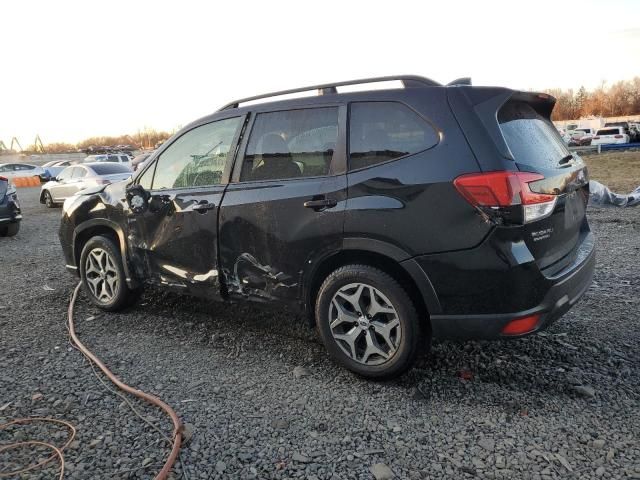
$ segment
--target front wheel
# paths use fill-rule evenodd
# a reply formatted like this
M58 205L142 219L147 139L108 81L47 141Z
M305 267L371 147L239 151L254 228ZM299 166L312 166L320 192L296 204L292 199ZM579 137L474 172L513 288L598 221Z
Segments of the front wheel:
M315 312L317 326L324 344L332 358L342 366L362 376L373 379L386 379L399 376L412 366L421 348L422 337L420 320L414 304L404 288L392 277L380 270L366 265L349 265L337 269L326 278L318 293Z
M128 289L120 251L112 239L104 236L95 236L86 243L82 251L80 261L80 271L83 287L92 302L101 309L108 311L120 311L137 299L139 291Z

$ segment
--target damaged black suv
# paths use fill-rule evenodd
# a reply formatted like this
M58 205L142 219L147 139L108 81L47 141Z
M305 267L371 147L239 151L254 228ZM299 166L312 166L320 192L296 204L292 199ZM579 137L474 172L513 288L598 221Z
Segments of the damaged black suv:
M404 76L370 79L291 90L236 101L182 129L154 153L143 169L129 181L84 191L65 203L60 234L68 268L79 275L93 303L106 310L117 311L135 300L143 284L153 284L212 299L249 300L278 305L287 304L308 314L332 357L344 367L369 378L389 378L405 372L432 338L477 339L514 338L542 330L567 311L588 288L595 268L594 241L585 214L588 195L588 173L582 159L568 151L549 118L556 100L549 95L492 87L475 87L465 78L445 86L422 77ZM402 87L345 92L344 86L394 80ZM283 99L279 96L316 90L318 95Z

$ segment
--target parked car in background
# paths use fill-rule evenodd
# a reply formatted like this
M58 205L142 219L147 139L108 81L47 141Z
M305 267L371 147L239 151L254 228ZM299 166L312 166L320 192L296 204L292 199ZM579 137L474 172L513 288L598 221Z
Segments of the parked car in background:
M133 170L136 171L144 165L146 160L150 157L153 152L148 152L135 156L137 157L134 157L131 163Z
M83 163L108 162L109 163L122 163L131 166L131 158L128 154L122 153L113 153L109 154L89 155L83 161Z
M545 329L570 309L589 287L595 267L595 245L586 214L590 180L584 162L566 148L550 120L556 100L551 95L493 87L473 87L467 79L447 86L419 76L392 77L406 88L339 93L338 87L387 81L390 77L308 87L237 100L190 124L164 143L132 180L85 191L65 202L59 233L67 268L81 277L85 295L102 310L118 311L135 301L145 283L217 300L250 301L282 308L285 304L299 311L316 327L328 352L337 363L367 378L390 378L405 372L433 339L501 339L521 337ZM282 95L320 92L316 97L282 99Z
M39 177L45 173L45 171L42 167L34 165L29 164L17 163L7 163L3 164L0 164L0 176L11 179L16 178L32 177L36 176Z
M9 179L0 175L0 236L13 236L18 233L22 216L15 186L11 183Z
M629 143L631 137L625 132L625 128L621 126L615 126L606 128L598 129L594 137L592 138L591 145L597 145L620 144Z
M64 170L68 166L72 165L72 161L55 161L53 162L49 162L42 166L44 173L40 175L41 181L45 182L49 181L54 178Z
M115 182L128 179L132 173L129 165L118 163L106 163L93 163L70 166L65 169L53 180L48 182L41 187L40 202L51 208L58 204L62 203L68 198L85 189L90 187L103 186Z
M581 146L590 145L592 139L595 134L595 130L591 128L586 127L582 127L576 129L571 132L571 137L568 144L572 146Z

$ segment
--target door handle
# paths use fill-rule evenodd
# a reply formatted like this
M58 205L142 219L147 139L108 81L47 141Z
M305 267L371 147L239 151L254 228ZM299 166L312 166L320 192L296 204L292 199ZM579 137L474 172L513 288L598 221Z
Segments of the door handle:
M206 211L211 210L216 208L216 204L210 203L206 201L203 201L193 206L193 210L201 213L205 213Z
M311 208L317 210L329 208L337 206L337 201L333 199L322 198L324 199L319 199L307 201L303 204L305 208Z

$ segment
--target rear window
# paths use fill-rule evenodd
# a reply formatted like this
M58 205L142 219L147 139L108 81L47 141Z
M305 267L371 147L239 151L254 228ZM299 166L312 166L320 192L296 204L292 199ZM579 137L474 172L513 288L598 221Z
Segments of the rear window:
M597 135L615 135L620 133L618 129L606 129L602 130L598 130Z
M504 105L498 114L498 119L503 136L516 162L542 168L557 168L559 161L570 153L551 121L540 115L535 109L525 102L512 101Z
M114 163L105 163L98 165L93 165L90 167L96 174L101 175L107 175L125 173L131 173L130 169L126 165Z

